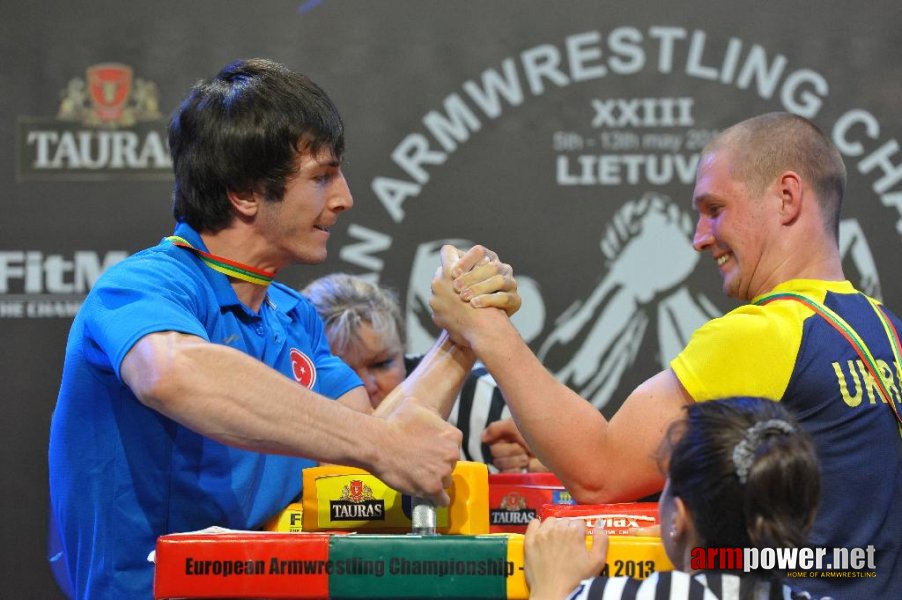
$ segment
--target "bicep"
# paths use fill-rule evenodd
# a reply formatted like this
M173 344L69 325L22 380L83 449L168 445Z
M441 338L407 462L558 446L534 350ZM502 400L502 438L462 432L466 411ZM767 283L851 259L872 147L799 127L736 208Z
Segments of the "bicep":
M671 424L684 418L686 406L692 403L692 399L680 383L673 371L667 369L648 379L633 391L610 421L607 429L606 442L612 453L622 459L615 468L622 485L635 487L632 494L642 496L660 490L664 477L658 463L659 451Z
M120 372L123 381L141 401L146 404L148 399L159 395L156 391L165 380L174 365L176 354L180 348L188 345L209 344L206 340L198 336L169 331L148 334L140 338L127 352L121 362Z

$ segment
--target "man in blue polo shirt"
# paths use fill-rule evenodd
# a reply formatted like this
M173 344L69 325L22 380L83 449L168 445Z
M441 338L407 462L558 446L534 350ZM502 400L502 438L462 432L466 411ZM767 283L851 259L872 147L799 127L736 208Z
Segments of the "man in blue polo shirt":
M323 262L330 228L353 202L341 168L344 126L327 95L310 80L268 60L246 60L227 65L215 78L198 83L176 112L169 128L176 183L173 208L177 223L174 235L116 265L91 290L70 331L61 388L51 427L49 455L52 520L63 550L53 565L59 581L75 598L151 598L153 569L147 558L159 535L208 527L255 528L299 495L301 469L320 461L365 467L398 490L446 505L450 473L459 455L460 432L443 421L461 382L473 364L473 355L442 336L423 364L374 415L356 373L331 354L317 312L296 292L271 280L278 270L290 264ZM477 246L460 257L461 282L492 304L514 310L519 303L510 269L489 251Z

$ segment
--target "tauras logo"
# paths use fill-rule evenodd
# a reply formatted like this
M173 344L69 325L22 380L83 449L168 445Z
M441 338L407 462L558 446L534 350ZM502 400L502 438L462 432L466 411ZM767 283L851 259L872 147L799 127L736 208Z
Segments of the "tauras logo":
M527 525L532 519L536 517L536 511L532 509L510 510L506 509L496 510L494 509L490 511L490 521L492 525Z
M23 180L56 179L66 180L139 178L171 179L171 160L167 146L167 122L159 110L158 88L154 82L134 77L132 67L116 63L105 63L88 67L85 78L72 78L61 92L62 99L55 118L19 117L17 126L18 179Z
M490 509L490 520L492 525L527 525L536 515L536 509L528 507L526 497L518 492L512 491L504 496L500 501L498 509Z
M347 501L330 501L330 516L333 521L379 520L385 520L384 500L372 500L359 503Z
M338 500L330 501L330 517L334 521L379 520L384 520L384 500L375 498L372 489L360 480L355 479L343 488Z

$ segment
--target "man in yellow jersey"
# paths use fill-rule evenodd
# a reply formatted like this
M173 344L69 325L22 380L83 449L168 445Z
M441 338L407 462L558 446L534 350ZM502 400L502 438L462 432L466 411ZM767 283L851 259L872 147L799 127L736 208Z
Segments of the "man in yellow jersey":
M432 306L436 323L473 349L497 381L526 440L541 461L558 474L578 502L592 503L635 499L660 490L663 476L654 457L669 423L682 417L687 404L734 396L760 396L785 403L814 438L823 467L823 494L811 541L816 547L875 548L876 565L865 565L864 577L816 577L800 584L811 592L851 598L902 598L902 510L893 507L893 499L902 499L902 442L893 406L900 402L898 342L899 319L854 289L844 276L838 246L838 225L847 174L841 156L827 137L810 121L787 113L772 113L746 120L720 133L701 153L692 203L699 215L692 246L711 256L722 276L724 293L749 303L701 326L668 368L638 386L608 422L598 410L552 377L520 338L503 311L473 311L457 297L449 281L453 268L445 268L434 278ZM454 249L444 249L450 264Z

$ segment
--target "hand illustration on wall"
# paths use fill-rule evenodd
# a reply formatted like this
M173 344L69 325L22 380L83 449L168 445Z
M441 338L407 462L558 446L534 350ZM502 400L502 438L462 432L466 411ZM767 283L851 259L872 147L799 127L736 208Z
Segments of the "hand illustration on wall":
M664 369L686 344L694 331L705 322L722 314L725 310L704 294L690 287L696 268L709 268L690 244L694 229L694 216L667 196L650 191L639 198L624 202L604 229L599 244L603 270L594 288L585 299L577 299L554 321L551 332L538 343L537 356L555 376L599 409L604 408L614 397L625 374L636 365L639 352L652 326L655 368ZM421 243L415 252L406 299L406 324L410 352L419 352L429 348L435 338L428 302L431 278L439 261L439 248L446 242L465 249L473 244L471 240L453 239ZM848 218L840 223L840 247L842 254L860 276L859 287L867 294L880 297L880 280L868 243L857 220ZM531 276L517 273L518 287L524 304L514 320L527 343L535 343L545 327L545 303L539 284Z
M538 356L554 375L600 409L607 404L624 374L634 363L655 311L663 311L668 318L669 327L659 327L659 361L669 361L672 349L682 347L684 332L689 333L720 311L710 303L698 304L685 289L685 283L699 262L699 256L691 246L692 218L667 196L650 191L637 199L624 202L605 229L599 244L607 267L586 299L577 300L556 319L554 329L539 347Z

